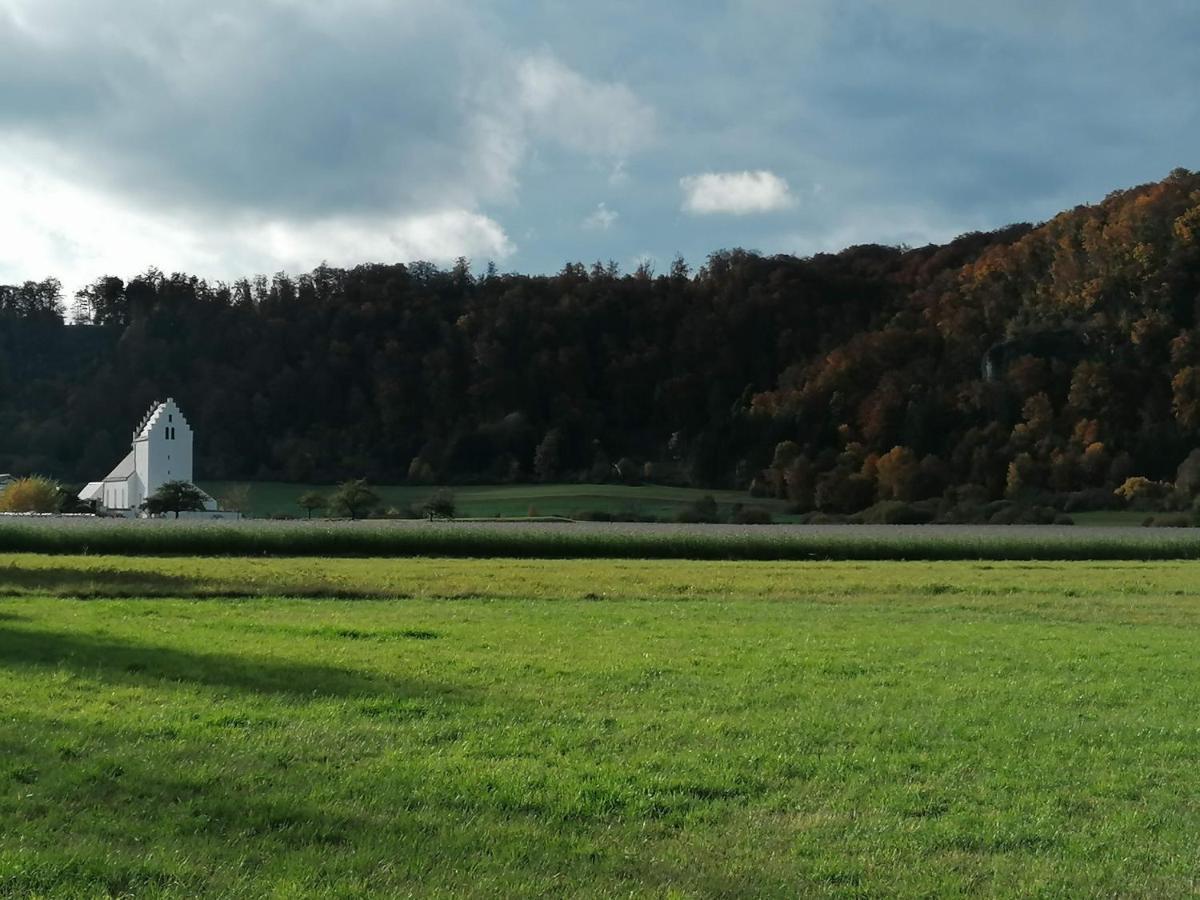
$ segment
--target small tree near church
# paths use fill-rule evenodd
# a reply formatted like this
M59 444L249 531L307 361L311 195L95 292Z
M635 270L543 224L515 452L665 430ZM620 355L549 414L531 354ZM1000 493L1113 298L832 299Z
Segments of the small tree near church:
M163 484L140 505L149 515L161 515L168 512L173 513L177 520L181 511L204 511L204 495L191 483L184 481L171 481Z

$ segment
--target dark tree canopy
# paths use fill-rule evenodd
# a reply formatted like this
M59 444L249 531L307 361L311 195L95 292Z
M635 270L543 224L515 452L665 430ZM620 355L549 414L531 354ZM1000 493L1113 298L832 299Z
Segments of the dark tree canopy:
M155 397L176 396L196 429L198 475L207 478L331 483L364 476L379 484L645 479L707 487L747 486L806 505L839 510L870 500L914 500L959 488L990 499L1021 492L1111 490L1133 474L1168 481L1200 439L1200 176L1177 170L1170 177L1061 214L1039 227L1020 225L917 249L865 245L803 259L722 249L694 274L680 260L664 274L571 263L551 277L489 273L476 279L463 261L447 271L427 263L362 266L222 284L152 270L128 281L106 275L84 290L69 325L57 281L0 288L0 471L39 472L78 482L101 476L126 450L131 426Z

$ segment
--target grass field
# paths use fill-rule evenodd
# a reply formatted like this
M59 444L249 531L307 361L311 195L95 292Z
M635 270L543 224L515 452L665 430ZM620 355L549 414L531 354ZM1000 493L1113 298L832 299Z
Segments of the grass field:
M0 896L21 896L796 896L1037 895L1172 896L1195 892L1200 853L1200 732L1191 709L1200 668L1200 563L758 563L653 561L194 559L0 555Z
M669 520L688 505L707 495L713 496L726 516L734 504L766 508L781 520L788 520L787 502L753 497L746 492L697 489L656 485L584 484L515 484L511 485L459 486L448 488L455 496L458 516L500 518L526 517L530 515L573 517L588 511L627 512ZM281 514L300 516L306 515L297 505L298 496L312 490L327 496L336 488L328 486L266 482L203 482L199 485L213 497L225 497L237 489L247 493L246 514L259 517ZM385 507L403 509L420 506L438 489L430 486L394 485L374 487Z

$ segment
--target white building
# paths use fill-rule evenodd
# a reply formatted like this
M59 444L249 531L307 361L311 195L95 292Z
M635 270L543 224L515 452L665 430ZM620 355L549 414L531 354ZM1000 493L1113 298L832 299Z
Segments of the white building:
M103 481L89 483L78 496L82 501L95 501L99 508L112 512L131 514L136 512L146 498L154 494L164 483L175 481L193 482L193 431L174 400L169 398L164 402L154 404L133 434L132 450ZM204 494L205 511L217 511L217 502Z

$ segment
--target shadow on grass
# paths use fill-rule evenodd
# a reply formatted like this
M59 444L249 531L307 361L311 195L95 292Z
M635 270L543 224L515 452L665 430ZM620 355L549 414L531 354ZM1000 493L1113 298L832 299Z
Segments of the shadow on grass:
M192 596L199 590L221 587L220 582L203 579L152 572L112 569L94 569L83 571L71 567L22 568L10 566L0 569L0 595L15 596L35 594L69 597L94 597Z
M249 583L198 576L182 576L150 571L107 569L82 570L68 567L24 568L0 566L0 597L48 596L73 599L134 599L149 598L236 599L267 596L307 597L329 599L364 599L384 596L394 599L408 596L314 583L291 585L284 583Z
M110 637L0 626L0 666L10 668L36 666L68 669L81 676L119 684L145 685L158 679L248 692L284 694L299 697L325 697L384 696L391 698L459 695L458 691L443 686L406 679L399 680L367 672L318 664L276 660L233 653L201 652L129 642Z

